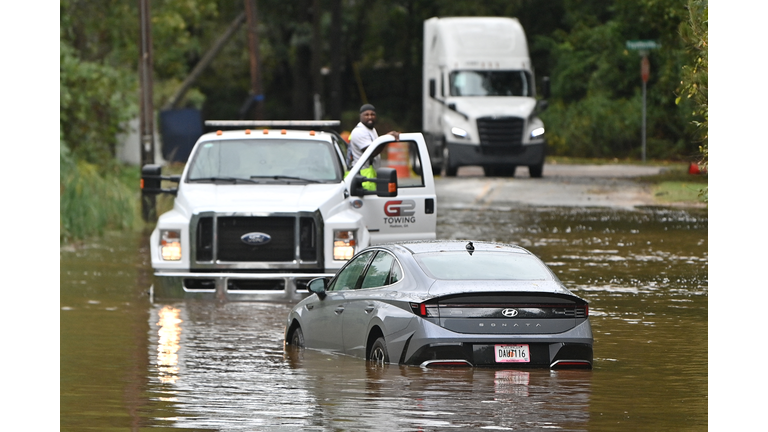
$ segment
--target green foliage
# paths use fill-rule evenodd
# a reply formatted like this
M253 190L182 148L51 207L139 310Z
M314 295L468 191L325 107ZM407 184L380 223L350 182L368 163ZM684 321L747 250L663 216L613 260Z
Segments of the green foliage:
M116 143L116 135L122 131L125 123L136 113L135 93L136 89L134 74L111 66L102 62L83 61L70 45L63 41L60 45L60 125L64 140L76 157L100 166L107 166L113 161Z
M138 192L136 186L138 169L122 169L102 175L96 166L83 160L77 160L62 142L60 146L60 242L67 242L101 234L108 229L137 229L140 225ZM134 180L130 184L127 180Z
M696 118L691 122L697 127L697 136L701 153L703 169L707 169L708 163L708 0L688 0L688 20L680 25L680 34L687 47L688 57L686 63L682 68L682 79L676 103L680 104L685 99L691 100L693 104L693 114Z
M680 81L680 67L684 53L682 41L674 32L686 15L683 4L676 0L646 0L634 2L568 2L564 4L563 25L549 34L533 35L532 50L550 52L552 92L549 110L543 114L552 153L556 155L578 156L639 157L641 149L642 101L639 52L625 49L626 40L653 39L661 44L661 49L650 51L651 74L647 87L647 138L648 156L654 158L681 158L695 151L695 145L688 139L693 129L687 126L691 112L675 105L674 92Z

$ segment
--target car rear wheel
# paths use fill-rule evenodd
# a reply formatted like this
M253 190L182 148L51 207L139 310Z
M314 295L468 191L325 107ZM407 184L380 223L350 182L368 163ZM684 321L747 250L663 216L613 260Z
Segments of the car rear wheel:
M383 337L379 337L374 343L371 349L369 356L369 360L373 362L377 365L383 365L389 363L389 359L386 346L386 343Z
M297 327L293 332L290 340L290 344L296 347L300 347L304 348L305 344L303 333L300 327Z

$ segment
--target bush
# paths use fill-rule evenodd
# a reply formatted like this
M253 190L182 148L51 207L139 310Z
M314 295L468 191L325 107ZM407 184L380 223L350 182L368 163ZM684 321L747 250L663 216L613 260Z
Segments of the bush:
M131 183L138 185L138 172L136 168L128 169L121 167L115 172L100 174L95 164L75 159L67 147L61 142L60 153L60 242L68 242L102 234L107 229L138 229L141 225L140 221L138 187L132 187Z

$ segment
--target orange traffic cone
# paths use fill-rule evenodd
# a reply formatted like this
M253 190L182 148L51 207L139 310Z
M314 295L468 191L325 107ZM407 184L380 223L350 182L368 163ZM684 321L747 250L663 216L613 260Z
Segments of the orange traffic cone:
M698 163L694 162L691 162L689 168L689 174L696 175L701 173Z

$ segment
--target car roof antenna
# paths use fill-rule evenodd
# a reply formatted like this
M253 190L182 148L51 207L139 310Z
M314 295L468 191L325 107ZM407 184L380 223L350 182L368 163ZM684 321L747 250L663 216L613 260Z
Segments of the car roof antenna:
M466 249L470 255L470 257L473 253L475 249L472 242L470 241L469 241L466 246Z

